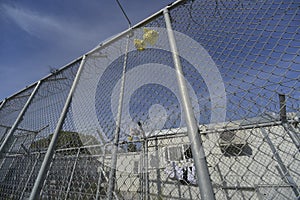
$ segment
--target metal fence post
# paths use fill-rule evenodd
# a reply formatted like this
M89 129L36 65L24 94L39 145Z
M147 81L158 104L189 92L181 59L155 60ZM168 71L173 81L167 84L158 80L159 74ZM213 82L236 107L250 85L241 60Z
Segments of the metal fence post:
M145 188L144 192L145 192L144 196L145 196L144 200L148 200L150 199L149 194L149 178L148 167L149 169L148 162L148 139L145 137L144 136L143 143L143 171L142 169L143 173L143 179L144 183L143 185Z
M6 102L6 99L5 99L1 102L0 109L0 111Z
M3 142L0 147L0 158L2 158L4 153L10 148L11 141L14 139L13 136L13 134L15 130L19 124L21 120L22 120L25 113L32 100L36 93L41 83L41 81L39 81L36 85L33 91L18 116L10 130L6 136Z
M50 162L53 156L57 141L59 133L63 124L69 106L72 98L82 70L84 65L86 56L84 55L83 57L80 65L75 78L73 82L72 86L70 90L64 106L57 124L53 135L47 151L42 164L39 172L34 185L29 199L32 200L38 199L39 197L40 192L42 188L44 180L48 171Z
M28 184L34 172L34 170L37 164L39 159L40 159L41 155L41 153L38 153L38 154L31 170L28 178L25 184L25 188L24 186L22 193L20 197L20 199L23 199L23 197L26 191L27 187Z
M283 94L279 94L279 98L280 114L280 119L284 128L287 132L290 137L298 150L299 152L300 150L300 142L299 137L298 137L296 132L292 126L288 123L286 107L286 96Z
M127 37L126 49L125 51L123 67L122 75L120 92L118 106L118 112L116 122L116 127L114 137L113 147L112 154L111 168L109 176L109 184L107 198L109 200L111 200L113 196L113 194L115 183L116 173L117 161L117 157L118 145L119 141L120 129L122 113L122 107L124 94L125 82L126 74L127 58L128 54L129 42L130 32Z
M263 136L270 148L272 152L274 157L278 163L278 165L280 169L283 174L285 179L290 186L291 186L294 193L297 198L299 197L299 193L298 188L299 188L298 186L290 174L287 168L284 164L284 163L281 158L278 152L272 142L269 136L268 135L267 131L263 128L261 128L261 132Z
M68 199L68 195L70 191L73 178L77 165L77 164L79 157L81 149L82 148L78 148L78 150L76 156L75 163L74 161L73 167L70 178L68 182L68 185L65 197L65 199Z
M162 198L162 190L161 177L160 168L159 170L160 165L159 152L158 154L159 150L158 143L158 139L156 136L155 141L155 151L156 163L157 161L156 166L157 182L157 187L158 199L161 198Z
M300 151L300 143L299 138L297 134L299 134L296 132L298 132L291 124L287 123L282 123L282 125L290 137L293 143L296 147L299 153Z
M2 140L3 141L5 137L7 132L9 131L9 127L6 127L4 132L0 139L0 144L2 144Z
M202 145L202 141L199 132L198 125L197 125L189 96L185 80L183 73L175 38L174 33L172 29L171 22L168 10L166 7L163 12L167 29L170 46L176 71L176 75L181 97L181 101L183 108L187 125L188 135L191 145L192 152L196 171L198 184L200 191L201 199L210 200L214 200L215 198L206 160L205 153Z

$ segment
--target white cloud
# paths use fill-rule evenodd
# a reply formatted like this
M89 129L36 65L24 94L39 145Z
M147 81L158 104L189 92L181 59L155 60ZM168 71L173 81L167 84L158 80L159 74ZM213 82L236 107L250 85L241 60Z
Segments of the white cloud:
M6 17L11 20L23 30L30 35L46 41L54 41L58 43L62 42L66 44L74 46L76 42L77 44L76 46L88 41L92 41L96 44L99 39L99 35L103 32L103 28L96 26L92 29L82 28L82 26L73 22L69 22L64 19L60 19L56 17L52 16L43 15L34 11L18 7L13 7L9 5L3 4L2 8Z

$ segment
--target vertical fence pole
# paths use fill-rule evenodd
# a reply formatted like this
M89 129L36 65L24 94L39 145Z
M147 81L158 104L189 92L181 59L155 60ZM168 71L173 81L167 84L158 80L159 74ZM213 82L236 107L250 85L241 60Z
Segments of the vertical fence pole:
M148 164L148 139L145 137L144 136L143 147L144 145L143 150L143 173L144 179L145 195L144 193L145 197L145 198L143 199L148 200L150 199L149 194L149 178L148 167L149 169Z
M300 145L299 136L297 134L300 132L296 130L291 124L287 123L282 123L282 125L292 140L292 141L296 147L299 153L300 151Z
M57 141L59 133L63 124L64 120L74 92L80 76L81 72L82 71L86 56L84 55L83 57L80 65L75 78L73 82L72 86L70 90L64 106L57 124L53 135L47 151L45 155L44 159L37 177L31 193L29 198L30 200L34 200L39 199L39 195L43 185L44 180L48 171L50 162L53 156Z
M118 106L118 112L116 122L116 126L113 145L112 156L111 167L109 177L109 185L108 190L107 199L110 200L112 199L115 185L116 174L117 160L117 155L119 139L120 131L121 119L122 115L122 111L124 92L126 75L127 61L129 44L129 40L130 34L128 34L124 58L122 75L120 91Z
M284 123L288 122L287 121L286 105L286 99L284 94L279 94L279 98L280 112L280 120Z
M102 155L102 163L100 165L100 171L98 181L97 187L96 200L98 200L100 195L101 185L102 180L105 179L106 181L106 177L105 173L106 173L104 169L105 167L105 163L106 149L107 145L111 144L109 143L108 143L104 145Z
M155 141L155 151L156 163L157 161L155 168L156 166L157 182L157 187L158 199L162 198L162 187L161 180L160 165L159 151L158 144L158 139L156 136Z
M298 136L297 135L296 131L294 129L288 122L286 108L286 99L284 94L279 94L279 98L280 112L280 119L284 128L287 132L290 137L298 150L299 152L300 150L300 141Z
M36 93L41 83L41 81L39 81L35 87L33 91L28 99L26 103L19 114L13 125L8 133L0 147L0 158L2 158L4 153L9 149L11 144L12 140L14 140L13 135L14 132L17 127L22 119L27 109Z
M0 111L4 105L6 101L6 99L4 99L1 104L0 107Z
M264 138L268 144L272 152L274 157L278 163L278 165L280 169L284 176L284 177L290 186L291 186L294 193L297 198L299 197L299 193L298 188L299 188L295 181L293 179L281 158L279 154L271 140L268 135L268 132L263 128L261 128L261 131Z
M75 161L73 165L73 167L70 178L68 181L68 185L65 197L65 200L69 199L68 198L68 195L70 191L72 182L76 167L77 167L77 164L79 157L81 149L82 148L78 148L78 150L76 156Z
M23 189L22 194L21 193L20 199L23 199L23 197L26 191L28 183L29 183L32 176L34 172L34 170L41 156L41 155L39 152L34 163L31 170L28 178Z
M214 200L215 198L206 160L205 153L202 145L202 141L199 132L198 125L197 125L189 96L185 80L183 73L178 51L177 48L174 33L172 29L171 22L168 10L166 7L163 12L167 29L169 41L173 57L173 59L176 71L177 80L180 92L181 100L185 116L185 119L187 124L188 136L191 143L191 147L195 166L196 169L198 185L200 190L201 199L210 200Z
M3 134L0 139L0 144L2 144L2 139L3 141L5 137L7 132L9 131L9 127L5 127L5 130Z

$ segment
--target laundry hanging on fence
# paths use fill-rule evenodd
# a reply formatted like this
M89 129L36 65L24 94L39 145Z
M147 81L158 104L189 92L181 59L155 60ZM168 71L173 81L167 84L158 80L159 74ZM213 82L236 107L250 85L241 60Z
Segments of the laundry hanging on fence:
M193 185L197 184L195 173L195 167L193 163L191 166L191 163L179 163L172 161L167 165L167 166L165 169L165 173L167 174L169 178L178 180L182 180L186 182L188 184L193 184Z

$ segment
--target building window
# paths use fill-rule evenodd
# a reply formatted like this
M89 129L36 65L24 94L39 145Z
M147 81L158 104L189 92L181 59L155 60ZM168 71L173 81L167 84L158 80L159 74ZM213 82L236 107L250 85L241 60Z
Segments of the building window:
M189 144L181 144L174 146L166 147L165 152L165 159L167 162L170 161L179 161L183 160L192 159L193 158L191 148Z

